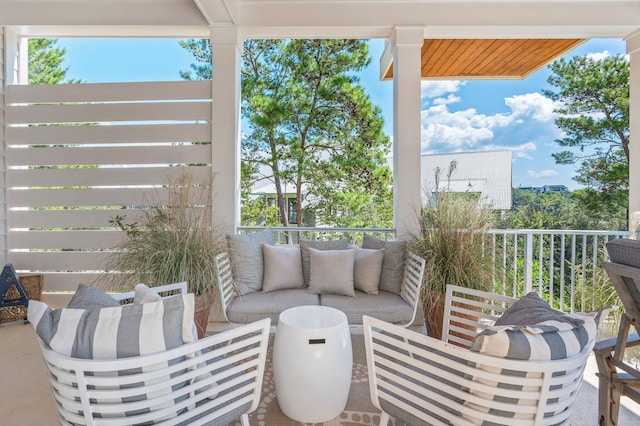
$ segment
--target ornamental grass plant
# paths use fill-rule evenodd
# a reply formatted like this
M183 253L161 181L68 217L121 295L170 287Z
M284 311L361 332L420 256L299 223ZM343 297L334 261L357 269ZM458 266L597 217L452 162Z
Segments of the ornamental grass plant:
M195 182L191 175L183 174L166 186L167 196L165 203L153 203L153 207L142 210L142 222L127 222L126 216L117 216L110 220L110 224L117 227L124 232L123 240L108 257L104 265L105 272L99 279L107 289L115 291L129 291L139 283L155 286L171 283L187 281L188 291L198 295L205 295L208 303L212 302L216 287L216 273L213 258L225 248L224 233L211 221L213 181L203 184Z
M490 226L491 208L477 194L448 192L444 190L435 190L418 214L418 232L408 234L409 246L412 251L427 260L421 295L427 325L440 332L442 325L439 310L443 309L444 296L447 284L452 284L485 291L491 291L495 275L495 265L490 252L491 238L487 233ZM447 175L449 180L456 166L453 162ZM441 171L436 169L436 189L439 183Z

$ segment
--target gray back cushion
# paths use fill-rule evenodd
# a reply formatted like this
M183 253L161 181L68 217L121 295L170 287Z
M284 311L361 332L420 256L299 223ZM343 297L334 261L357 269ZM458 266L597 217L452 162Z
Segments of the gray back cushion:
M240 235L227 235L227 243L232 266L232 271L236 287L241 295L261 290L263 279L263 270L264 272L262 244L273 244L273 238L272 231L268 229L260 232Z
M606 245L607 251L612 262L628 265L633 267L640 268L640 241L629 239L615 239L610 241Z
M300 241L300 245L302 261L302 268L304 280L304 286L308 288L310 279L310 249L323 250L346 250L348 247L348 240L344 239L328 241L317 240L301 239Z
M609 257L612 262L622 264L640 269L640 241L629 239L615 239L608 242L606 246ZM634 282L632 278L624 276L622 277L631 296L636 304L640 307L640 290Z
M375 237L365 234L362 247L366 249L384 249L384 256L382 266L379 288L381 290L388 291L399 295L403 278L404 266L406 255L407 245L407 241L383 241Z
M67 307L77 309L89 309L105 307L116 307L121 306L119 302L101 289L83 284L79 284L78 288L69 303Z

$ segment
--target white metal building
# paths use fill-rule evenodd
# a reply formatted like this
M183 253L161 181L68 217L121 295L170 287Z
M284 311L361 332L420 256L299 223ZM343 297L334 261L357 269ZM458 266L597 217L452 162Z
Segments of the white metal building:
M464 152L445 154L422 154L421 173L424 191L423 198L435 191L479 193L481 199L486 201L493 209L502 210L509 210L512 205L512 154L510 150L501 150L497 151ZM446 179L450 164L455 161L456 167L450 179ZM435 181L436 169L440 170L439 183L437 189Z

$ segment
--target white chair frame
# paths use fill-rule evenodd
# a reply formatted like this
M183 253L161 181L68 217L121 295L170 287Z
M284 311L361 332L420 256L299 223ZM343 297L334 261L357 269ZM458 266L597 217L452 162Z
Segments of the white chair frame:
M150 289L161 296L166 297L172 295L183 295L188 293L187 282L180 282L178 283L168 284L160 286L152 287ZM111 294L111 296L122 304L132 303L135 296L135 291L130 291L128 292Z
M470 351L468 336L491 325L499 313L516 299L491 294L455 287L447 293L445 317L452 323L464 323L466 327L448 324L442 341L366 316L364 320L365 346L372 403L382 411L380 426L386 425L392 415L410 424L457 425L472 425L486 422L499 425L545 425L568 424L582 381L587 359L594 343L587 344L581 353L566 359L547 361L537 361L504 359ZM482 306L484 311L472 312L478 320L473 322L472 315L466 316L470 304ZM512 370L515 375L499 374L504 370ZM516 413L517 417L505 416L501 412ZM468 298L472 296L483 296L478 299ZM546 417L544 413L554 413ZM456 333L463 334L462 339Z
M124 425L151 422L163 425L184 425L225 424L239 417L243 426L249 426L248 415L259 406L265 366L270 328L270 319L264 319L162 352L141 356L108 360L92 360L67 357L50 350L43 341L39 341L49 374L50 382L61 425ZM159 292L186 292L186 287L181 284L154 288ZM120 299L132 298L132 293L120 295Z

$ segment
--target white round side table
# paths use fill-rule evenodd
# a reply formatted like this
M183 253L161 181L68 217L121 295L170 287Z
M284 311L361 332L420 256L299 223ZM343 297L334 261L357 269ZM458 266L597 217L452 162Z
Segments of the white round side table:
M353 356L349 328L346 315L337 309L320 306L300 306L283 311L280 315L275 337L273 356L274 378L278 403L284 414L293 419L305 423L319 423L331 420L340 415L346 405L351 383Z

